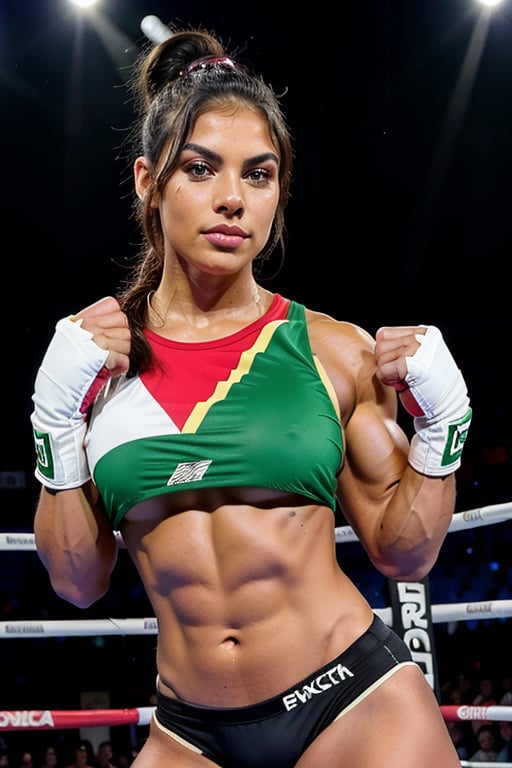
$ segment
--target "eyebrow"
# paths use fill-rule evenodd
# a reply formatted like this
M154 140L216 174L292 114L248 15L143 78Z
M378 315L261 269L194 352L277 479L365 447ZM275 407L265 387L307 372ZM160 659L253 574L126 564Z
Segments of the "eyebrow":
M217 153L201 145L193 143L187 143L184 146L182 151L191 151L196 152L212 162L222 165L223 163L222 157ZM266 152L246 159L243 164L244 169L252 167L269 161L274 162L277 166L279 163L279 158L274 152Z

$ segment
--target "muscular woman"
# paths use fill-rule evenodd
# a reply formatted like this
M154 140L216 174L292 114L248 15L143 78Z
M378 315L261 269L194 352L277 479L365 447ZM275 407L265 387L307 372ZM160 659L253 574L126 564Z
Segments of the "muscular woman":
M376 568L391 579L420 580L434 565L455 509L455 476L471 416L465 382L439 330L433 326L382 327L374 338L355 324L334 318L263 288L257 280L259 264L281 243L292 170L292 141L277 97L264 81L227 53L218 36L200 29L179 30L140 57L132 84L139 108L133 148L135 210L145 240L136 269L117 296L105 297L59 321L36 378L32 419L37 450L36 474L42 485L34 526L38 552L60 597L85 608L106 594L117 557L116 531L120 531L158 619L157 704L147 740L134 763L137 767L224 768L397 768L461 768L431 688L402 641L380 620L337 562L333 516L337 503ZM410 443L396 421L399 399L414 418L415 434Z

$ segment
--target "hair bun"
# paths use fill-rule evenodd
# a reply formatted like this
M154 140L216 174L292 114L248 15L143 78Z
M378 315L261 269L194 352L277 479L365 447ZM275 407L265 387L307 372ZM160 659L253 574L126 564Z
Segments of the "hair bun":
M214 33L203 30L185 30L174 32L168 28L170 34L167 38L155 46L143 63L141 71L140 85L146 96L150 101L175 80L197 62L217 59L218 64L224 58L224 64L229 66L227 57L222 44Z

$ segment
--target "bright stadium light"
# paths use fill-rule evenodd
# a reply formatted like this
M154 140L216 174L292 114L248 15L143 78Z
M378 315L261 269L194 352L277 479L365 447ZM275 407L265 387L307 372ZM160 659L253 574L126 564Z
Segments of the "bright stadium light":
M70 0L71 3L76 6L82 8L86 8L94 6L100 0Z

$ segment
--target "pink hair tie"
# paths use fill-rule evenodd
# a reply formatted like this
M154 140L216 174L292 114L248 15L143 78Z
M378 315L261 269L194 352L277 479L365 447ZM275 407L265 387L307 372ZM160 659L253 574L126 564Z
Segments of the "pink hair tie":
M235 64L233 60L226 56L222 57L206 56L191 62L185 69L180 71L180 75L188 74L199 69L209 69L215 66L224 66L233 69L235 68Z

